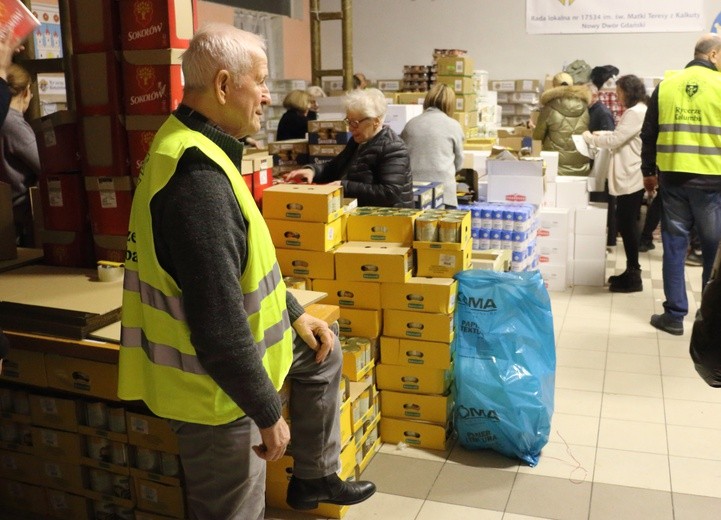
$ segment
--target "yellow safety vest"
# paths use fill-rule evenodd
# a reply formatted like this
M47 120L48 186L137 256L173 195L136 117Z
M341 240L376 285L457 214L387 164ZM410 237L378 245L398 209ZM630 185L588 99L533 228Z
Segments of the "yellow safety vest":
M130 218L124 281L118 396L126 400L143 400L154 414L162 417L209 425L227 424L245 414L201 367L191 341L182 301L182 292L171 276L160 266L154 246L150 207L150 201L169 181L176 170L178 162L186 150L194 147L200 150L223 170L230 181L243 216L248 223L248 248L247 265L239 281L244 297L244 307L256 346L263 355L263 365L277 390L281 387L292 361L292 333L285 300L286 292L268 229L238 169L220 147L200 133L189 129L172 115L158 131L143 169L141 179L135 193Z
M721 96L721 73L702 66L691 66L661 82L658 95L659 115L659 132L657 140L656 161L661 172L684 172L708 175L721 175Z

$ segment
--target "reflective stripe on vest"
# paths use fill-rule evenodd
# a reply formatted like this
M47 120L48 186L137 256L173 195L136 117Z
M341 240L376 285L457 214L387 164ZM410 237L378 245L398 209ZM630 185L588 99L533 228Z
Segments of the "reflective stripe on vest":
M118 396L123 399L143 400L156 415L201 424L225 424L243 416L243 411L209 376L198 360L190 335L182 302L182 292L173 279L159 264L155 251L149 201L170 181L180 159L188 148L197 148L222 169L229 179L244 219L248 222L248 250L245 268L239 281L244 296L243 304L255 345L268 375L276 388L280 388L292 362L292 334L285 302L285 287L267 226L237 168L224 152L208 138L187 128L172 115L157 133L141 175L141 180L136 190L131 213L124 285Z
M659 107L659 130L656 149L656 161L660 171L675 172L684 172L708 175L721 175L721 111L718 100L721 95L721 73L702 66L692 66L679 73L664 80L659 87L658 103Z

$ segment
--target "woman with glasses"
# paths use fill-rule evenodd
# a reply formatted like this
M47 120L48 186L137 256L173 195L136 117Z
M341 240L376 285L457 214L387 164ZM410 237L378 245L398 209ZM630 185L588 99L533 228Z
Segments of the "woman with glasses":
M444 183L444 206L457 208L457 190L455 176L457 171L461 169L463 161L463 148L464 134L459 122L451 117L455 109L455 94L451 88L440 83L433 86L426 95L424 102L424 112L407 123L401 134L409 150L413 179L417 181L439 181Z
M348 91L345 102L346 119L352 138L340 154L327 163L316 165L307 165L286 175L285 180L289 182L303 182L321 184L334 182L343 186L345 196L357 199L360 206L413 207L412 184L409 155L404 142L393 130L383 125L386 112L387 102L383 94L377 89Z

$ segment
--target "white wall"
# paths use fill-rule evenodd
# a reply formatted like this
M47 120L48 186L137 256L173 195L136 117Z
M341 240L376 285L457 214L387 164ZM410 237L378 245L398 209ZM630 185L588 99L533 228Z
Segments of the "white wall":
M662 76L665 69L681 68L692 58L695 41L701 33L650 33L571 35L527 35L525 29L525 0L353 0L353 47L354 69L363 72L371 79L388 79L401 78L404 64L431 64L433 48L451 48L466 49L475 62L475 68L488 70L492 79L543 79L547 73L554 73L575 59L584 59L592 66L611 64L617 66L623 74L635 74L641 76ZM341 65L340 22L322 22L322 58L324 68L337 68ZM721 9L721 1L704 0L704 31L710 30L712 23ZM336 0L321 0L322 11L340 11L340 2Z

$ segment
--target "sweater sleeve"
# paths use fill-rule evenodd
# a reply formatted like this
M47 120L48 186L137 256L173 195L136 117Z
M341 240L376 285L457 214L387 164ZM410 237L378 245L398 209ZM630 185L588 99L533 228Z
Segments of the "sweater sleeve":
M153 207L153 223L159 257L163 254L168 271L175 279L183 292L183 304L191 336L200 363L210 376L260 428L272 426L280 418L281 406L280 399L262 364L262 358L254 343L243 304L243 295L239 281L247 252L247 227L229 182L223 173L207 162L195 161L189 164L186 154L171 182L163 189L162 196Z
M600 135L592 135L592 141L597 147L614 150L619 148L635 137L640 131L643 120L641 113L631 109L625 111L621 118L617 127L612 133Z
M357 148L357 144L351 140L339 154L326 163L318 165L308 165L306 166L314 171L314 175L313 182L319 184L323 184L339 180L343 177L346 168Z
M658 114L659 116L658 103L658 96L659 86L657 86L650 98L641 131L642 146L641 155L641 169L644 176L651 176L657 174L656 157L656 145L659 131Z

